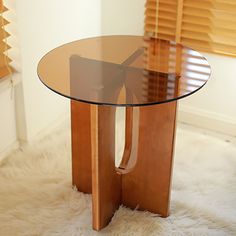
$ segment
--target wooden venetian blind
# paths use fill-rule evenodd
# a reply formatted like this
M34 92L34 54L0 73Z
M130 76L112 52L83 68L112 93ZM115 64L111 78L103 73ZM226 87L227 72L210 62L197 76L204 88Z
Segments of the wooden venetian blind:
M0 79L10 74L11 74L12 69L9 64L11 61L11 60L7 55L7 51L10 47L7 43L7 38L10 36L8 32L6 32L5 27L9 22L4 18L3 14L8 10L4 5L2 0L0 0L0 21L1 26L0 31Z
M146 12L145 29L146 35L153 37L176 41L177 42L191 47L198 50L213 52L232 56L236 56L236 0L157 0L147 0L146 5Z

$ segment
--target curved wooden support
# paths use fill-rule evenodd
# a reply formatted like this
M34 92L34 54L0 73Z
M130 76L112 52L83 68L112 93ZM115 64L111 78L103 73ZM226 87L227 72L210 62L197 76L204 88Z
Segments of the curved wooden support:
M137 144L138 129L138 125L137 120L139 120L138 114L135 115L136 123L134 120L134 111L138 112L138 108L128 107L125 108L126 113L125 118L125 144L122 158L119 167L117 168L117 172L121 174L124 174L129 172L133 169L136 162L137 156L136 148ZM131 93L130 93L128 89L123 86L119 92L118 101L122 102L126 101L127 97L131 100L135 99L135 96ZM137 53L134 53L130 59L132 59L137 56ZM140 53L141 49L137 52ZM128 62L129 60L125 62L124 63L124 64Z
M121 162L119 166L119 169L126 169L127 166L130 158L132 145L132 139L133 121L133 108L131 107L127 108L126 109L126 113L125 130L125 144L123 156Z
M123 154L122 159L118 168L117 169L118 173L123 174L125 174L131 171L134 167L136 163L137 159L137 154L138 136L138 132L139 110L140 109L131 107L127 107L126 109L125 128L125 145Z

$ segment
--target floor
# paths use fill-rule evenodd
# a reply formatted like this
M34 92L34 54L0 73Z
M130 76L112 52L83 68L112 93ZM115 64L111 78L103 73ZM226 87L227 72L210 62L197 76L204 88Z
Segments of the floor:
M0 164L0 236L42 236L107 235L133 235L138 236L161 235L179 235L203 236L208 235L217 236L236 235L236 138L221 135L182 124L178 124L171 205L171 216L165 219L148 212L133 211L124 207L120 207L109 226L99 233L94 232L91 228L91 196L78 192L71 188L70 139L70 130L69 125L65 123L52 133L44 137L40 137L32 144L13 153Z

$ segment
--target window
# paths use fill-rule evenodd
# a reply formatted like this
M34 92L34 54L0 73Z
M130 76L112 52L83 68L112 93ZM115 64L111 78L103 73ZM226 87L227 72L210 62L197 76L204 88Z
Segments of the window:
M194 0L147 0L146 7L145 31L148 36L175 41L191 47L198 50L222 54L232 56L236 56L236 0L202 0L198 1Z

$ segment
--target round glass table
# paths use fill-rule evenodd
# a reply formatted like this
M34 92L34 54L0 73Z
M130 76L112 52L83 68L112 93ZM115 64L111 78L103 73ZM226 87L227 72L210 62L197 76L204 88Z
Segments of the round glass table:
M38 75L40 79L48 88L61 95L71 99L72 163L72 179L78 190L87 193L92 193L93 211L93 229L99 230L108 224L116 209L122 204L132 208L151 211L165 217L169 215L169 206L175 131L177 100L193 94L205 85L211 74L211 70L207 61L199 52L174 42L156 38L136 36L104 36L75 41L61 46L47 53L40 61L38 67ZM115 115L117 106L126 106L125 131L125 142L123 155L119 167L115 167Z

